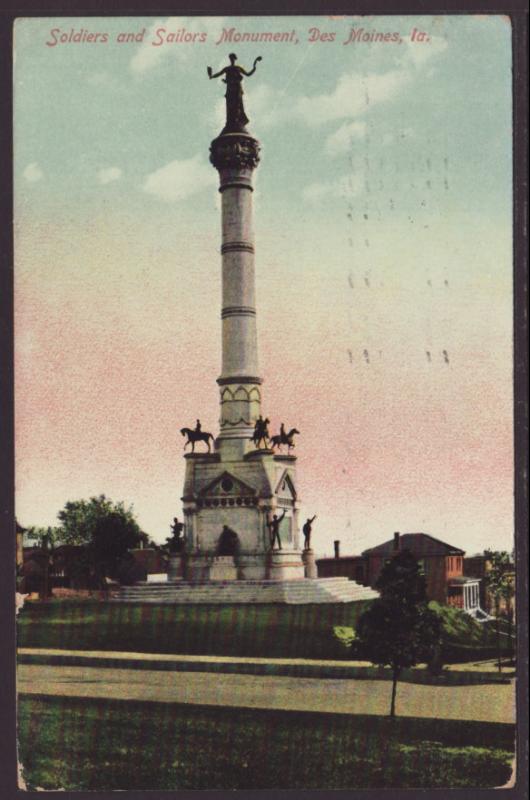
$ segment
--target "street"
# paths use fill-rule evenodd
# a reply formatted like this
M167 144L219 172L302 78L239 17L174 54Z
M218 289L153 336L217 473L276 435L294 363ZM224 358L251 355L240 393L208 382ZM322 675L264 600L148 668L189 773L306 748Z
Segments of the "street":
M337 713L387 715L389 710L391 681L381 680L296 678L283 676L257 676L242 674L218 674L206 672L166 672L154 670L112 669L96 667L57 666L21 664L18 668L18 693L149 701L172 703L329 712ZM515 697L514 682L507 684L466 685L458 686L430 686L400 682L397 692L397 714L403 716L513 723Z

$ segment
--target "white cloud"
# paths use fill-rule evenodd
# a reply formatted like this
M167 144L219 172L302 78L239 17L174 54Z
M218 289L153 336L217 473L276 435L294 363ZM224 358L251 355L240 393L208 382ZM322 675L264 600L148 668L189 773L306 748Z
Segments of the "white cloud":
M32 162L25 168L23 172L23 176L27 181L31 183L36 182L40 180L44 177L44 174L38 163Z
M330 93L317 96L300 98L295 105L295 109L309 125L317 125L340 119L352 119L362 114L375 105L396 96L411 79L410 73L403 69L398 69L380 74L372 73L365 75L355 73L345 74L340 77L334 90Z
M248 95L248 100L246 103L247 114L252 122L254 119L259 120L260 129L272 126L282 121L285 117L285 94L272 88L268 84L262 83L252 87L252 91Z
M351 143L353 139L362 139L366 134L367 126L364 121L355 121L350 123L345 123L339 127L336 131L327 138L325 144L325 149L328 154L332 156L338 155L349 151Z
M358 177L348 175L331 182L316 182L305 187L302 193L303 199L310 204L315 205L326 201L331 198L339 197L348 199L354 197L360 193L362 186L362 180Z
M293 103L294 111L308 124L314 126L331 123L338 120L351 120L344 123L326 139L325 148L328 155L334 156L348 151L352 138L362 138L366 132L365 123L357 121L376 105L395 98L417 78L418 74L428 75L425 65L428 61L446 50L447 42L444 38L433 36L429 43L412 42L408 39L404 39L403 54L397 59L395 68L384 73L349 73L341 75L334 89L326 94L302 97Z
M152 44L161 41L161 37L155 34L158 29L164 28L166 33L161 35L165 39L170 32L176 34L184 29L186 33L207 33L206 43L202 46L214 43L222 27L223 17L198 17L190 18L170 17L164 20L158 19L153 24L146 32L144 40L135 53L130 63L130 70L136 74L142 74L154 68L165 58L170 56L182 62L189 59L195 49L202 45L198 40L194 43L186 42L164 42L160 44Z
M115 181L121 178L122 174L122 170L117 167L107 167L99 170L97 174L98 180L101 184L107 184L111 182Z
M447 40L441 37L431 36L429 43L423 43L413 42L409 39L403 39L407 47L402 62L405 66L412 64L415 68L422 67L428 61L434 57L445 51L448 45Z
M198 155L192 158L184 160L175 160L157 170L146 177L143 187L143 190L168 202L182 200L201 191L206 188L216 184L217 178L215 171L207 164L202 156Z

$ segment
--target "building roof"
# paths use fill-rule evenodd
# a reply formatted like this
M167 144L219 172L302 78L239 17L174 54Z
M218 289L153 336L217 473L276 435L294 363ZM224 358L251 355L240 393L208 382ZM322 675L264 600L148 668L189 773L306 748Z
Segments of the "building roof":
M359 559L363 559L361 555L349 555L345 556L333 557L334 556L327 557L329 556L318 557L316 560L317 564L319 562L353 562Z
M425 533L417 532L419 533L406 533L400 534L399 541L399 550L409 549L416 558L431 556L464 555L464 551L460 549L435 538ZM395 552L394 539L391 539L381 544L363 551L362 555L391 555Z

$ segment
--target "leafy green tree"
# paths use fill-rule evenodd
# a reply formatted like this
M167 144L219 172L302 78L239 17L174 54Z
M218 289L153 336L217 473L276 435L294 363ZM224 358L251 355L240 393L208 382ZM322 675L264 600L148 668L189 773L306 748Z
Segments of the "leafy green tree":
M51 527L31 526L26 531L26 536L28 540L34 542L34 547L40 551L40 556L39 560L42 567L42 576L40 582L39 595L41 600L47 599L51 594L49 577L54 555L55 548L60 542L60 529L56 527Z
M495 604L497 651L497 661L498 671L502 673L502 656L500 622L501 608L503 604L508 622L508 632L510 651L512 650L513 599L515 591L513 576L512 561L509 552L486 550L483 554L490 567L485 573L484 581L487 590L493 598Z
M429 662L435 654L441 638L441 622L437 614L428 608L425 578L418 563L410 551L403 550L385 563L376 585L381 594L360 617L357 629L358 642L366 655L374 664L392 667L392 688L390 717L395 718L397 684L403 669L421 662Z
M123 503L115 503L104 495L87 500L69 501L59 513L61 540L66 544L83 546L85 554L80 556L81 560L86 559L90 571L98 583L102 583L106 574L113 578L116 574L119 562L128 550L148 541L148 537L140 528L134 516L132 507L126 508Z
M58 527L51 527L31 526L26 530L25 535L28 540L35 543L35 547L42 547L45 543L50 550L61 543L61 529Z

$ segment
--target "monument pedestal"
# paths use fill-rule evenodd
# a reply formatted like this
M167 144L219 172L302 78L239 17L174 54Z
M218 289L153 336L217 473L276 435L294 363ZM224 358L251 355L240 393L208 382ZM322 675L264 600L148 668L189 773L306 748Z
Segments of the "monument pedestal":
M309 579L316 579L318 576L317 566L316 565L314 551L309 548L302 551L302 560L304 564L305 572L305 577Z
M186 581L205 581L209 580L210 570L210 559L205 554L196 552L188 555L186 563L185 576Z
M236 568L233 556L217 556L212 559L209 571L209 579L214 581L217 580L226 581L237 580L237 568Z
M174 553L170 555L168 569L167 580L169 581L182 580L184 577L184 572L183 553Z
M268 580L276 580L280 581L296 579L304 579L304 564L301 558L299 551L282 549L271 551L269 555L268 576Z

